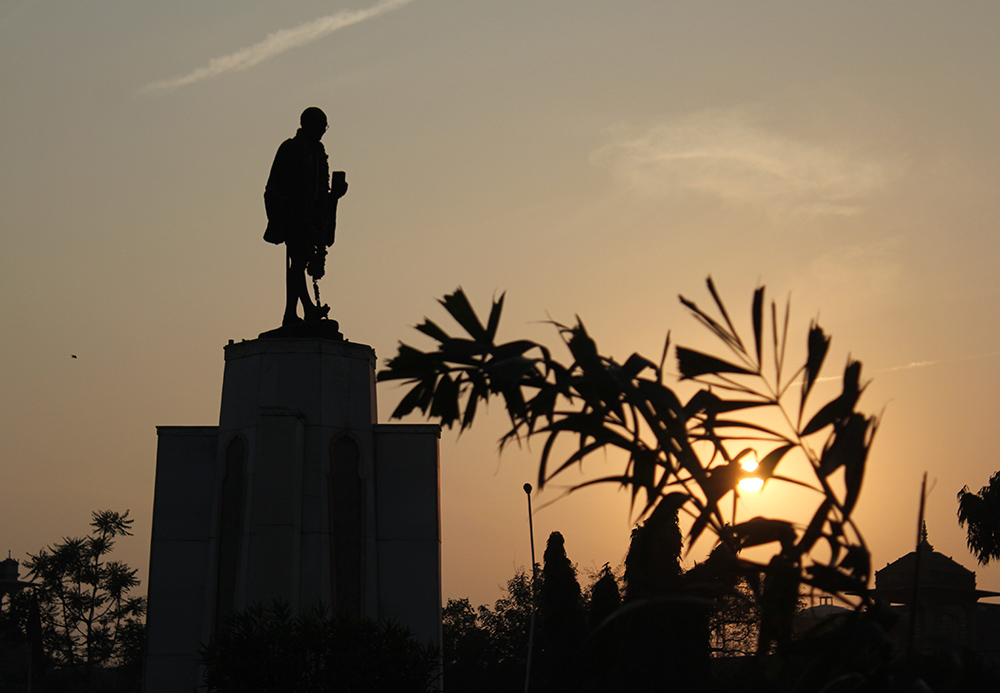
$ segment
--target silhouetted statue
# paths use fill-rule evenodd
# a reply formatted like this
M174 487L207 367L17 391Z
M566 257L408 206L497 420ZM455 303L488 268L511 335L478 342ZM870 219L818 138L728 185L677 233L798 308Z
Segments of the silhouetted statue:
M286 301L282 325L287 326L303 321L297 314L298 302L302 303L305 321L318 320L328 317L329 306L320 304L317 280L324 276L326 249L334 243L337 200L346 193L348 187L343 172L335 172L331 185L327 155L321 140L328 127L326 114L318 107L310 107L301 113L300 127L294 137L283 142L278 149L273 162L264 195L268 223L264 238L268 242L286 245ZM307 272L312 277L316 303L310 298L306 277Z

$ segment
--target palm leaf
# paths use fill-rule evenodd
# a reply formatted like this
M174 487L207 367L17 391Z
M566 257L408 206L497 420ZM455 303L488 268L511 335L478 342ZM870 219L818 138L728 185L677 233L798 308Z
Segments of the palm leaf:
M482 342L490 342L487 334L461 287L459 287L451 294L447 295L439 301L453 318L464 328L473 339Z

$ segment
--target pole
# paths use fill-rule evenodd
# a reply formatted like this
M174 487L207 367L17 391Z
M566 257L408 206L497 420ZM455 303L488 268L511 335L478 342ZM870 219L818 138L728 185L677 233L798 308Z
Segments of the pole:
M910 618L907 642L907 659L912 662L914 654L914 644L916 633L916 624L920 598L922 597L919 586L921 563L921 545L923 537L927 474L925 471L922 481L920 495L917 529L917 541L915 555L913 586L910 610Z
M531 495L532 487L530 483L525 483L523 489L527 497L529 528L529 536L531 548L532 576L531 590L532 594L532 606L529 625L529 635L524 692L529 693L531 668L533 655L533 647L537 606L537 592L536 588L537 578L537 568L533 535L533 522L531 504Z

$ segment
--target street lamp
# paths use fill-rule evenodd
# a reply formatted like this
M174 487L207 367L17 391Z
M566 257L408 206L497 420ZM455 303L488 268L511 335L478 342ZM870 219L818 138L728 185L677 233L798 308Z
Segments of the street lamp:
M537 605L537 593L536 589L537 573L533 532L533 522L531 506L531 495L532 487L530 483L525 483L523 489L527 497L529 528L529 537L531 548L532 578L531 588L532 596L532 604L529 625L529 636L524 689L525 693L529 693L531 668L533 653L533 646Z

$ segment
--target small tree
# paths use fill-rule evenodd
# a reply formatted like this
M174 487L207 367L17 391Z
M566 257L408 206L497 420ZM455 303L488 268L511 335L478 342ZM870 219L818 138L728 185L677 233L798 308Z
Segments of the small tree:
M132 535L128 510L123 514L109 510L92 512L91 535L80 538L68 538L29 557L25 564L29 578L38 584L35 590L40 606L45 652L56 666L91 670L96 667L121 665L140 640L146 606L145 597L131 597L131 591L139 586L136 571L121 561L107 560L117 538Z
M967 527L967 541L969 549L977 558L980 564L986 565L992 560L1000 559L1000 472L996 472L991 477L988 484L980 489L979 493L972 493L966 485L958 494L959 509L958 516L960 526Z
M546 689L550 691L571 691L578 690L574 680L578 651L586 637L586 614L576 570L566 554L564 538L560 532L551 532L545 549L541 585L539 591L539 605L542 678L547 682Z
M482 624L489 634L495 644L498 661L502 663L502 669L515 671L517 679L523 684L523 674L525 670L529 636L529 627L533 603L531 578L521 567L507 583L506 594L496 601L493 608L479 606L479 616Z
M760 616L759 609L752 588L745 578L741 577L734 588L726 591L716 599L714 608L709 618L710 638L710 645L713 656L745 656L755 654L759 634Z
M683 546L677 507L669 503L660 503L646 521L641 523L632 530L629 549L626 557L624 578L626 589L625 601L664 595L676 590L682 571L680 560Z
M449 599L442 612L443 628L443 662L444 676L448 683L448 690L457 692L482 690L480 683L484 678L496 676L491 670L496 664L497 658L495 648L489 633L482 625L478 611L466 597L462 599Z
M622 602L621 593L617 579L609 564L605 563L595 578L589 589L588 610L589 631L595 631L613 614L621 607Z
M473 607L468 599L449 599L443 611L443 643L444 677L449 693L502 693L523 688L528 646L528 629L532 605L531 579L522 568L507 583L505 593L492 607L484 605Z

